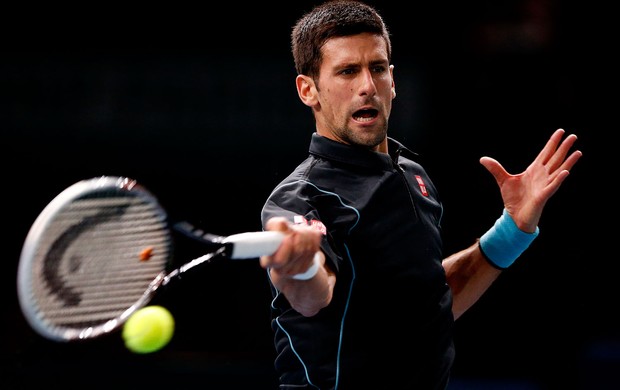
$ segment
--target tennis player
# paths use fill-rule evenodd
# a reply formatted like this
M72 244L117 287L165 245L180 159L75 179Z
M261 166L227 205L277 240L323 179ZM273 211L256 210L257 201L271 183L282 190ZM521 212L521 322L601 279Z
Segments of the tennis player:
M357 1L335 0L318 5L300 18L292 30L292 52L297 73L296 86L300 101L311 109L317 127L310 140L309 156L271 192L262 211L263 229L284 231L285 239L274 255L261 257L261 265L268 270L273 296L272 325L277 356L275 363L281 390L294 389L350 390L355 389L446 389L454 359L453 324L527 248L539 233L538 224L546 202L554 195L582 154L572 149L577 137L560 129L554 131L534 161L521 174L509 174L498 161L485 156L479 160L497 182L504 205L494 225L462 251L446 257L442 250L442 203L431 178L406 146L388 136L388 122L396 93L390 36L381 16L371 6Z

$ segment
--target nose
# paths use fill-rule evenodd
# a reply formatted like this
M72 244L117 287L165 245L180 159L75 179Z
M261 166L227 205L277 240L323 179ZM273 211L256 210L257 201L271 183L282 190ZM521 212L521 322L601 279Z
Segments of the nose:
M359 91L360 95L365 96L374 96L377 91L375 82L372 71L369 69L364 69L360 74L360 82Z

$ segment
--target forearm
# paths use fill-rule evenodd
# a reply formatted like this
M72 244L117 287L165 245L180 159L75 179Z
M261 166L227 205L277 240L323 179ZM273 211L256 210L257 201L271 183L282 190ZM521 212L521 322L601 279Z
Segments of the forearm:
M500 275L501 270L491 265L481 252L478 242L448 257L443 262L443 266L446 272L447 282L452 291L453 297L453 303L452 310L455 319L459 317L473 305Z
M309 317L317 314L320 310L328 305L331 301L336 278L330 270L324 266L324 259L315 276L307 280L298 280L283 274L274 269L270 270L270 276L273 284L286 298L294 309L304 316Z

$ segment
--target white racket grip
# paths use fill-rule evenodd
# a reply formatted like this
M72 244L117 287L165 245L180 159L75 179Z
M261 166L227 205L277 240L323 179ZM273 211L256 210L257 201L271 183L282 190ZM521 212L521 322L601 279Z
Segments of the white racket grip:
M273 254L279 247L284 237L284 233L277 231L261 231L259 232L249 232L230 235L221 242L226 243L233 243L230 259L243 259L256 258L261 256Z

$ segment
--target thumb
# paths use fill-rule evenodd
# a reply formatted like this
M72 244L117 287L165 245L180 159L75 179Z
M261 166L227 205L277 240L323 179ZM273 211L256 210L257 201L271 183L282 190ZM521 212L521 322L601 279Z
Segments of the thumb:
M271 230L280 231L286 233L289 229L289 224L287 219L283 217L272 217L272 218L268 220L265 226L266 230Z
M481 164L488 170L495 179L498 184L501 184L504 178L509 175L500 163L496 160L490 157L485 156L479 160Z

